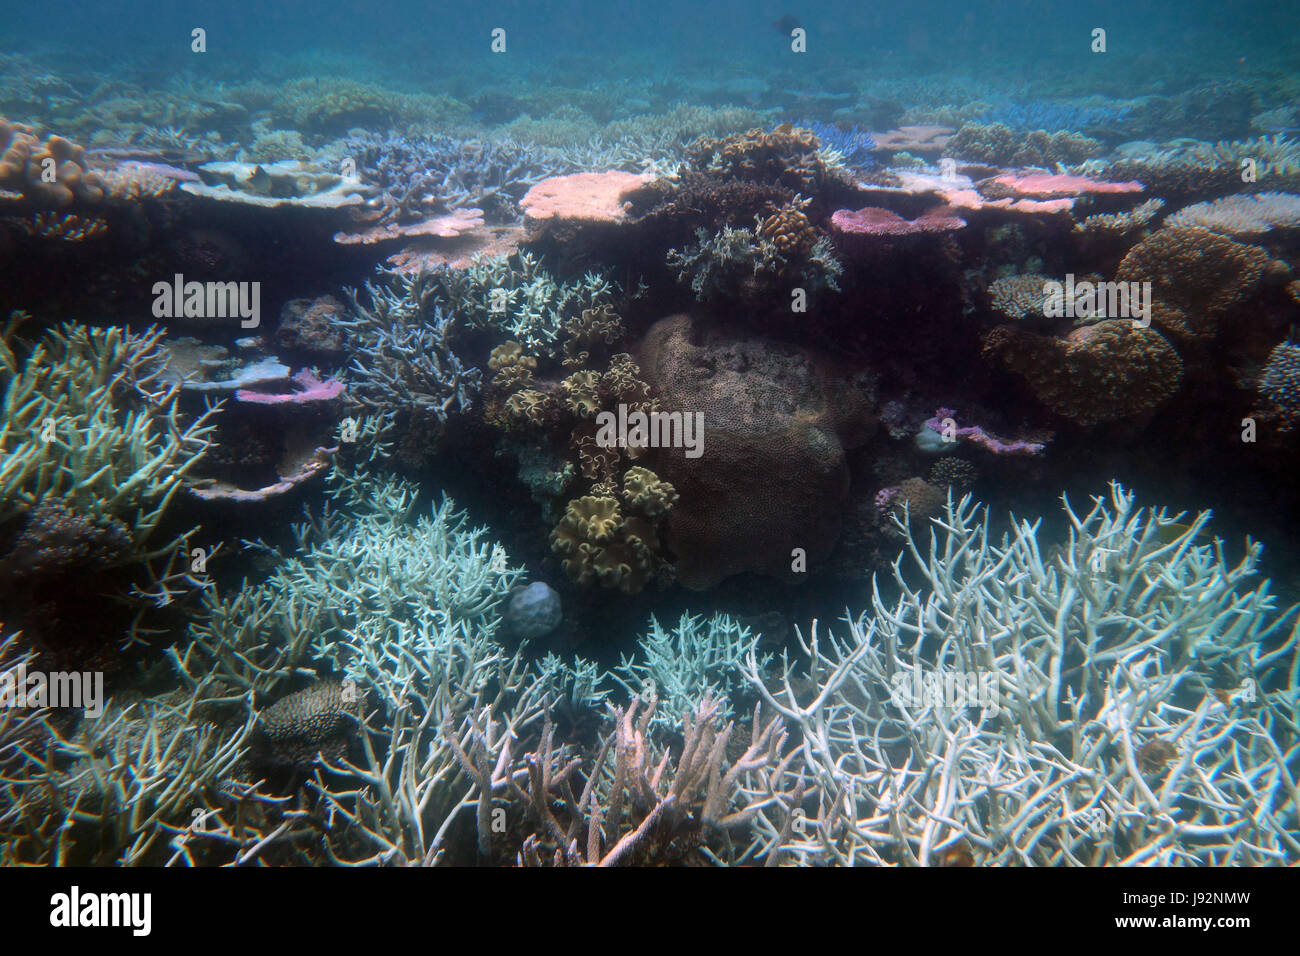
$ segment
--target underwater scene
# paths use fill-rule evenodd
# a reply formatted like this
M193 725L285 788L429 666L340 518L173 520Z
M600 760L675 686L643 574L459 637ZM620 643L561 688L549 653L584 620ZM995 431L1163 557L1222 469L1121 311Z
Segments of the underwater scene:
M70 0L56 8L9 4L0 18L0 864L12 867L581 866L1252 867L1300 865L1300 5L1250 2L765 2L101 3Z

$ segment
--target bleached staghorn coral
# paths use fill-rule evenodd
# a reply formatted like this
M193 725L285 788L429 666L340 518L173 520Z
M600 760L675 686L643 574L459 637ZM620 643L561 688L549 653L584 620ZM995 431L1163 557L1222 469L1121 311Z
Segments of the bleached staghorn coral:
M901 596L891 605L873 588L874 618L850 619L847 638L800 636L810 688L805 689L788 660L781 680L765 683L752 660L749 675L766 701L801 733L801 768L819 791L816 815L791 828L783 849L799 862L934 865L969 855L979 864L1261 864L1300 860L1300 795L1297 791L1297 632L1284 630L1295 609L1276 617L1267 581L1248 588L1261 548L1253 542L1235 567L1224 560L1222 542L1199 543L1208 512L1183 527L1177 514L1136 508L1132 494L1116 485L1082 517L1065 504L1071 532L1058 554L1043 554L1036 537L1038 525L1020 520L1000 542L989 540L987 519L967 497L934 523L928 547L900 520L907 543L893 570ZM972 687L972 674L997 695L971 701L935 691ZM784 822L759 815L759 831L776 836ZM915 587L902 568L906 559L923 582Z
M447 835L457 823L473 821L478 780L464 774L456 751L485 745L471 739L475 728L486 728L493 764L537 722L556 696L555 684L538 676L516 649L508 650L495 640L500 604L523 572L508 565L506 554L447 499L434 507L431 517L416 516L416 488L405 481L339 468L331 476L334 507L297 527L299 550L278 567L264 586L246 587L228 600L210 600L207 618L192 629L193 643L173 658L187 673L205 669L231 685L255 691L259 698L282 694L295 677L347 676L367 699L357 729L355 755L328 760L307 785L315 806L285 820L290 836L319 831L316 852L332 862L350 864L434 864L443 858Z
M183 568L188 532L160 546L147 544L187 474L210 446L213 406L188 424L182 422L177 409L179 386L160 382L162 330L151 329L137 335L116 328L98 329L70 323L48 331L21 362L14 333L26 314L13 312L0 335L0 387L4 392L0 438L0 523L27 516L40 506L58 505L109 534L123 535L130 546L104 555L100 567L138 563L146 573L133 596L164 605L178 592L204 585Z
M0 435L0 521L54 496L83 513L124 519L135 543L140 544L153 531L188 471L208 447L213 409L183 428L175 411L180 388L159 382L161 330L152 329L138 335L115 328L95 329L71 323L49 331L22 363L14 353L14 334L26 315L13 312L0 337L0 383L4 388L4 425Z
M794 752L786 749L787 736L779 717L760 724L758 711L753 716L749 746L733 759L728 759L728 745L736 725L722 720L719 699L706 695L681 717L682 749L676 757L658 745L651 732L656 698L634 697L627 708L609 707L615 725L600 748L580 790L577 786L581 762L565 746L555 744L551 726L545 727L539 749L525 758L526 772L506 777L536 830L522 843L517 862L529 866L660 864L688 861L737 864L776 858L770 854L778 840L753 840L750 822L761 812L788 819L802 797L799 783L790 792L785 777Z
M182 690L163 698L126 704L109 703L99 718L83 717L74 733L63 733L45 716L42 745L22 747L22 762L0 777L0 861L5 864L86 865L154 865L170 862L221 862L266 840L251 819L259 802L274 802L239 777L255 715L246 700L219 724L210 719L217 689L206 679L190 691Z
M683 613L675 628L667 631L653 615L650 620L650 630L640 639L637 654L624 657L612 678L632 696L654 694L662 704L654 719L657 727L671 727L699 701L709 697L718 698L721 718L726 719L732 715L727 699L745 686L744 661L757 642L757 636L729 615L718 613L708 620Z

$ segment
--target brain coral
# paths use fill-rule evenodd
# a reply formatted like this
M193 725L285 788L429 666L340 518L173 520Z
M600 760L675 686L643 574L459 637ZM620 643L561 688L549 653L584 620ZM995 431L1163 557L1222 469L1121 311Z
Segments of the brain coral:
M704 334L689 316L677 314L653 325L638 348L643 375L667 412L700 413L703 417L702 455L688 459L681 449L659 450L654 470L676 489L679 499L666 518L666 543L674 555L678 579L689 588L702 589L743 571L799 580L792 568L792 549L804 548L809 562L828 556L838 535L850 484L844 451L864 442L874 428L870 395L822 357L796 347L720 331Z
M1077 328L1064 338L1042 336L1005 326L996 327L985 339L984 357L998 360L1028 381L1039 400L1057 413L1080 424L1091 425L1146 416L1174 394L1181 383L1183 368L1181 359L1166 339L1154 329L1135 327L1129 320L1109 320Z

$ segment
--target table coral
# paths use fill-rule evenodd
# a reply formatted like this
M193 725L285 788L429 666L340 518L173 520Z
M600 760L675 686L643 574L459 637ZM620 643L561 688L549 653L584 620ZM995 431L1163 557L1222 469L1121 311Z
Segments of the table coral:
M621 223L628 219L625 196L655 178L648 174L636 174L618 171L599 173L580 173L546 179L531 187L519 203L524 212L526 225L537 226L547 220L566 220L586 222Z
M1300 228L1300 196L1279 192L1265 192L1256 194L1239 194L1189 206L1171 215L1166 221L1166 225L1176 227L1194 226L1229 235L1253 235L1267 233L1280 228Z

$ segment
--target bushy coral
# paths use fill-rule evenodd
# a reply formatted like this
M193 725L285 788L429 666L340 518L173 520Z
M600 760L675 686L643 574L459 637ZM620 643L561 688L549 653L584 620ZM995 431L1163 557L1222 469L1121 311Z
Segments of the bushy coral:
M1037 166L1051 168L1057 163L1072 164L1102 155L1106 150L1099 141L1066 130L1050 133L1040 129L1027 133L1014 130L1004 124L996 122L988 125L967 123L948 142L948 153L965 159L1005 166Z
M820 143L812 132L784 124L769 132L759 129L718 139L705 136L689 145L687 152L688 161L698 170L737 179L781 185L805 194L813 194L827 178L827 169L819 153Z
M1300 346L1290 342L1282 342L1272 350L1258 380L1258 390L1272 412L1278 416L1280 429L1289 433L1300 426Z
M827 237L816 238L811 228L800 229L792 218L770 217L757 223L756 229L725 227L713 234L703 229L697 230L695 244L669 251L665 262L680 282L688 282L700 301L739 301L751 303L771 298L774 292L785 298L791 288L802 288L811 296L827 290L839 291L838 278L844 271ZM765 225L769 234L762 232Z
M471 328L494 328L509 339L520 342L526 351L535 356L555 356L560 349L562 334L567 322L581 318L583 312L613 305L621 290L616 283L594 272L588 272L580 279L572 281L558 280L547 271L536 257L527 252L481 261L466 270L442 269L425 277L436 300Z
M1151 282L1153 300L1179 311L1175 322L1183 322L1194 336L1206 336L1215 332L1221 314L1242 302L1254 291L1269 259L1267 251L1259 247L1240 243L1202 228L1166 226L1148 236L1130 250L1118 267L1116 277L1119 282Z
M1143 420L1177 392L1183 377L1183 361L1165 338L1155 329L1135 327L1130 321L1112 319L1074 329L1064 340L1002 326L993 329L985 339L984 357L998 361L1026 379L1036 396L1053 411L1084 426L1122 420Z

